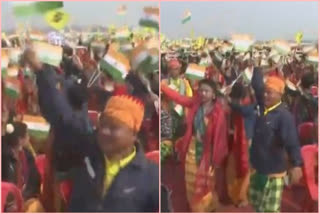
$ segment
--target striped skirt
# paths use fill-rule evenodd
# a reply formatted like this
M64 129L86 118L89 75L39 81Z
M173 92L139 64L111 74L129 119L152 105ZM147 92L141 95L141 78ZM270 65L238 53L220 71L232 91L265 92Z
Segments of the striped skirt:
M250 177L250 172L248 172L245 176L241 177L238 177L236 173L236 162L235 157L233 153L231 153L228 158L226 173L227 186L228 190L228 195L232 201L233 205L238 205L242 202L247 203L248 201L248 197L247 197L249 185Z
M212 191L202 198L202 200L196 204L192 204L192 199L195 191L195 187L196 175L198 167L196 162L195 149L195 138L192 138L189 147L186 157L185 166L185 179L187 198L188 201L192 212L211 212L217 209L219 202L217 194L214 188L214 170L210 172L208 172L212 177L211 182L212 180Z

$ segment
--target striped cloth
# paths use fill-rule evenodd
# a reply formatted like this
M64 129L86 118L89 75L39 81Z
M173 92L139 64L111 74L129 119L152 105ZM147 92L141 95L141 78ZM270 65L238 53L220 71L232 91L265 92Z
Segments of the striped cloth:
M284 186L284 178L272 178L255 173L251 176L250 180L249 195L249 200L251 204L254 208L256 212L280 212L282 193ZM261 176L263 176L263 177L261 180ZM262 182L258 182L261 181L262 180Z

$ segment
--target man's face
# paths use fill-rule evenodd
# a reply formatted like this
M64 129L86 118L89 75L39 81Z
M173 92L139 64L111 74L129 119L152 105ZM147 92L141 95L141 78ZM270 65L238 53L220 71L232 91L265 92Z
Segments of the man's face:
M127 125L120 121L111 117L102 115L99 120L98 129L98 143L101 149L104 153L106 156L111 155L118 154L125 150L134 145L136 139L136 135L134 131L130 129Z
M281 100L282 95L274 90L268 87L266 87L265 94L264 93L265 103L265 107L269 108L276 104L280 102Z

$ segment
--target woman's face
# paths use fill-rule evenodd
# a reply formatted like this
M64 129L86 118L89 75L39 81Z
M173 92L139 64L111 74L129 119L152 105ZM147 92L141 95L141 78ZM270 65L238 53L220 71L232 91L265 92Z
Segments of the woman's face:
M214 98L215 100L215 94L213 90L209 85L205 84L201 84L198 91L201 98L201 102L204 103L212 101Z
M170 76L175 78L179 76L180 72L180 68L176 68L178 69L171 69L169 70Z
M28 144L30 140L29 134L27 132L26 135L23 137L19 138L19 143L17 148L20 152L22 149L22 148Z

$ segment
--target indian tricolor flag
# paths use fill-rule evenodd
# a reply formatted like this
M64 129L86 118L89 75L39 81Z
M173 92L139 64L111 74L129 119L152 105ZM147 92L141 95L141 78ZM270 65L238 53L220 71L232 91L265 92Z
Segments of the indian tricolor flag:
M22 49L18 48L13 48L9 49L9 51L10 61L15 64L18 64L19 62L20 57L22 53Z
M133 46L131 42L129 41L125 42L120 45L120 51L125 54L131 53L129 52L133 50Z
M142 44L138 46L132 51L131 58L131 66L133 70L135 70L144 62L149 59L149 53L145 46Z
M43 34L43 33L36 31L31 31L29 34L29 39L33 41L46 41L47 39L46 35Z
M192 64L194 63L190 64L189 65L185 73L186 76L191 79L196 80L200 80L205 78L206 67L204 66L200 66L196 64Z
M319 58L318 51L315 49L307 55L307 59L308 61L313 63L317 63L319 62Z
M129 38L131 33L130 32L128 28L127 27L124 27L120 28L116 31L115 36L116 39L121 40L125 40Z
M17 16L22 17L31 16L37 14L42 14L46 12L55 9L64 7L63 6L63 2L59 1L14 1L13 3L12 1L13 11L14 15Z
M123 81L127 75L130 70L129 60L122 54L116 51L111 47L110 47L107 53L104 57L100 62L100 67L101 65L102 70L106 71L109 75L111 75L114 80L119 81Z
M121 16L126 15L127 10L127 6L126 5L122 5L118 7L117 10L117 14Z
M184 24L190 21L191 19L191 12L188 10L186 10L183 15L182 22L182 24Z
M290 53L291 49L291 48L290 44L286 41L282 40L276 40L275 42L274 40L273 46L281 55L285 55Z
M18 79L14 78L10 77L12 78L6 78L5 81L5 91L8 96L12 98L18 98L20 94L20 86L21 88L20 81Z
M149 54L151 58L151 64L152 64L154 65L159 63L159 49L155 48L151 48L153 49L149 49Z
M33 44L35 52L36 52L41 62L46 63L53 66L59 67L60 64L62 60L62 52L63 52L62 48L58 46L54 46L46 43L40 42L34 42Z
M249 50L250 48L254 43L254 39L249 35L235 34L236 35L232 35L231 41L230 41L233 45L236 51L243 52L245 52Z
M140 20L139 24L140 26L153 28L158 30L159 28L159 8L157 7L145 7L144 10L144 17L141 19Z
M8 77L12 77L16 78L18 76L19 72L19 67L15 65L11 66L7 69L7 75Z
M40 116L24 115L23 116L23 122L27 125L29 134L32 137L37 139L42 140L47 138L49 134L50 126L44 118Z
M8 49L3 49L5 48L1 49L1 73L2 77L5 77L7 73L7 69L9 62Z

